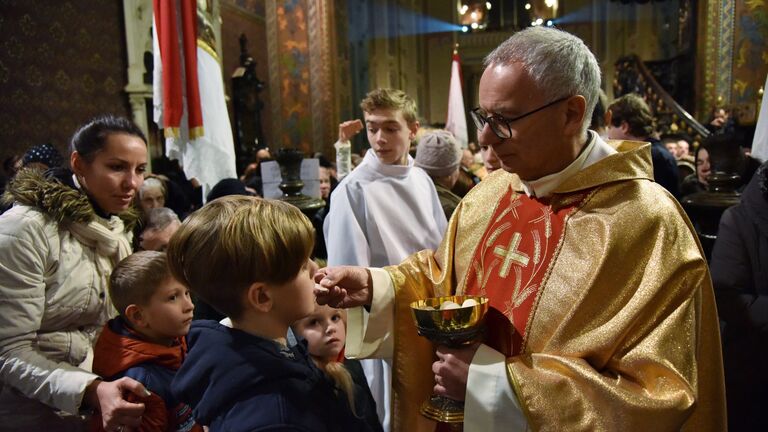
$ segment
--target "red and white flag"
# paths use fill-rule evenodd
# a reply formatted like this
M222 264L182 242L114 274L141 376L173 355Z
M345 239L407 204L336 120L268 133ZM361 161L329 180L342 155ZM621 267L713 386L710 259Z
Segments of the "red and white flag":
M198 36L197 2L193 0L153 0L154 23L153 36L154 66L153 82L154 120L164 132L167 156L173 160L178 160L187 177L197 179L203 187L203 198L220 179L236 177L234 143L226 105L221 67L214 48Z
M451 68L451 75L449 89L447 117L445 129L453 133L463 149L468 147L468 138L466 116L462 87L462 80L460 64L460 59L456 51L454 51Z

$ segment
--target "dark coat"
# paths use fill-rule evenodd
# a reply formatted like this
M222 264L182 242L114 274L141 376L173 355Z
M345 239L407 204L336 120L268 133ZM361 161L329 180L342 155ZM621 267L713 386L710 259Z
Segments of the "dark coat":
M680 200L679 177L679 172L676 159L672 155L663 145L660 141L653 139L648 139L651 143L651 148L654 176L655 182L659 184L670 192L676 199Z
M729 430L768 430L768 417L763 413L768 405L768 193L765 189L768 185L768 163L764 163L753 177L741 198L741 203L726 210L720 221L719 231L712 255L711 273L716 294L719 314L723 324L723 342L729 426Z
M367 426L351 412L346 397L321 370L315 366L306 349L306 342L289 348L239 330L226 327L213 321L194 321L188 337L188 355L171 385L174 396L193 407L195 418L199 424L208 425L211 432L259 431L264 430L299 431L368 431Z

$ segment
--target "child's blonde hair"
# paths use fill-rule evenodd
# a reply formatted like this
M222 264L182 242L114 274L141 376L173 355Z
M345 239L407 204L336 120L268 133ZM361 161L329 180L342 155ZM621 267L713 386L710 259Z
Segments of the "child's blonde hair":
M243 311L243 294L253 282L277 284L286 283L296 276L309 257L314 247L314 229L310 221L295 207L284 202L245 196L227 196L212 201L190 215L182 224L169 243L168 252L169 266L173 275L181 282L189 286L191 291L220 312L233 319L239 319Z
M370 113L378 109L397 110L401 111L406 122L410 125L417 121L417 110L415 101L411 98L403 91L389 88L378 88L368 93L365 98L361 101L360 107L365 113Z
M112 271L109 282L109 292L112 303L121 316L125 316L126 309L130 304L146 305L161 283L172 277L165 252L147 251L141 251L130 255L119 262Z

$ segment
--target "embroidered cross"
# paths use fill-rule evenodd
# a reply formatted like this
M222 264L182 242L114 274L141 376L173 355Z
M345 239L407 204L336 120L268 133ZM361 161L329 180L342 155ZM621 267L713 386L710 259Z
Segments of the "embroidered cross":
M519 244L521 239L521 233L514 233L507 249L505 249L501 246L496 246L494 249L494 254L503 260L502 266L500 267L499 276L502 278L507 278L512 262L516 262L524 267L529 263L529 258L526 254L517 250Z

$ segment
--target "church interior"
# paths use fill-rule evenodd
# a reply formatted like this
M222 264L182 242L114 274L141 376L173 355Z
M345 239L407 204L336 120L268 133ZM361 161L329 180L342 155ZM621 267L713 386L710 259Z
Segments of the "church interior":
M83 365L94 357L56 359L58 367L37 350L29 367L24 349L35 351L46 331L82 334L83 351L92 354L100 329L128 316L109 304L108 275L139 250L177 253L175 232L217 222L186 223L237 194L286 213L263 226L292 225L257 239L306 234L269 264L280 270L298 261L297 269L281 279L245 283L248 290L313 278L312 308L323 295L359 307L361 322L411 312L402 295L451 293L450 309L464 308L457 286L474 296L468 307L482 307L487 281L501 320L507 350L496 349L502 369L498 396L518 411L498 408L523 423L519 430L572 430L546 422L573 422L574 430L652 430L655 421L679 430L765 430L768 398L768 143L768 0L0 0L0 157L3 161L0 219L0 432L8 415L23 430L46 430L40 421L91 421L108 400L120 400L126 388L99 394L98 385L113 383ZM523 62L494 63L488 54L533 27L553 27L578 37L598 61L601 91L590 128L547 127L544 112L561 112L588 100L578 92L508 114L483 107L483 83L504 81L493 70L516 71ZM394 370L416 385L370 383L360 368L359 379L370 392L372 430L425 430L411 400L425 400L441 375L422 372L448 358L417 334L410 322L380 325L392 356L413 361ZM498 151L525 134L509 126L522 118L561 147L540 158L542 169L528 177L508 167L515 154ZM76 147L82 126L104 114L131 120L101 137L96 150ZM611 135L632 121L617 120L622 104L631 102L649 111L648 134ZM193 317L219 321L233 315L189 288L187 332ZM356 291L321 285L326 265L358 265ZM84 224L47 197L53 183L89 211ZM404 149L388 162L373 145L392 122ZM95 160L115 149L140 154L107 173L97 172ZM90 302L54 293L83 274L89 277ZM104 430L127 432L141 420L128 412L123 419L104 415ZM168 258L169 280L187 276L189 260ZM420 165L420 155L440 145L451 147L449 156L427 153L446 166ZM17 242L25 233L42 238L43 232L61 242L62 261L45 261L60 251L55 241ZM381 89L402 105L364 108ZM55 302L73 301L76 318L58 319ZM341 336L340 349L321 368L354 352ZM60 388L33 380L48 374L67 382ZM284 325L277 357L294 355L286 341ZM674 178L669 188L656 171L662 162ZM530 138L525 150L540 155L546 145ZM50 417L22 414L29 407L50 409ZM530 89L511 79L503 84L529 96ZM421 314L443 313L440 301L433 301ZM42 221L36 229L22 223L28 212ZM463 391L476 372L465 361ZM344 329L356 315L334 314ZM369 269L388 266L391 279ZM396 120L368 116L384 110ZM128 181L110 183L121 169ZM356 304L355 292L370 295ZM54 253L36 252L50 243ZM585 49L580 59L595 60ZM84 282L71 291L86 292Z
M718 1L665 0L661 1L600 0L527 1L329 0L209 0L197 2L210 21L224 82L231 127L237 128L233 77L248 56L254 69L258 115L249 114L241 144L237 129L240 162L252 157L256 149L253 140L273 149L287 147L300 149L307 154L322 152L330 157L339 121L362 116L357 102L373 87L400 88L415 98L423 125L445 124L452 51L458 45L466 109L477 106L477 87L485 54L515 31L538 22L560 28L581 37L599 59L602 73L602 87L610 100L634 89L649 94L665 128L672 127L696 136L710 118L714 107L728 108L745 129L754 128L768 65L768 28L765 2L748 0ZM162 140L152 120L152 1L146 0L115 2L88 1L4 0L2 4L0 87L4 101L0 110L1 157L5 159L39 143L50 142L65 155L70 137L78 125L96 114L108 112L130 117L149 135L152 158L163 155ZM367 145L362 139L352 142L356 150Z

